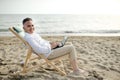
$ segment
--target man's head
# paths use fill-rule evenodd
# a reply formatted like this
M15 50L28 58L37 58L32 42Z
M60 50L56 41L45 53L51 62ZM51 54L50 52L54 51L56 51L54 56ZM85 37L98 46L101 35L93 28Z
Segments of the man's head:
M24 31L30 34L32 34L34 31L34 26L33 22L31 18L25 18L22 23L23 23L23 27Z

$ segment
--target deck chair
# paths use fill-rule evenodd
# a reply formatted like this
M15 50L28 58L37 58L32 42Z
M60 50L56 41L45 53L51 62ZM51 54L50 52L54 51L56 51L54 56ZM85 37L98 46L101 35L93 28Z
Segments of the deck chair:
M34 51L33 51L31 46L23 39L24 33L24 31L23 30L19 30L16 26L16 28L14 27L10 27L9 30L18 38L26 45L28 50L27 53L24 65L22 69L23 70L18 73L27 73L28 71L33 69L34 68L38 67L39 66L43 66L41 65L47 64L51 66L55 69L62 75L66 75L65 71L64 71L59 68L54 64L53 63L54 61L61 60L59 59L65 56L68 56L66 55L50 60L48 60L44 55L40 54L36 54L37 56L38 57L31 58L32 54ZM46 61L44 63L37 65L34 66L29 68L26 67L29 62L33 60L40 58L38 59L43 59Z

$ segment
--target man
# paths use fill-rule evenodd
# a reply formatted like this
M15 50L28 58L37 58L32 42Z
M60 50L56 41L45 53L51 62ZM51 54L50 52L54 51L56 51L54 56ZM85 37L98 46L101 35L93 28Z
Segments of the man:
M44 54L46 58L51 59L62 56L66 54L69 54L70 58L70 62L73 69L73 73L76 75L77 75L81 72L84 72L78 68L76 57L76 53L75 49L73 45L67 45L60 48L54 49L52 49L56 47L60 44L57 42L50 42L43 39L36 33L34 32L35 30L34 24L31 18L25 18L23 21L23 28L25 32L25 34L24 38L31 46L34 51L39 54Z

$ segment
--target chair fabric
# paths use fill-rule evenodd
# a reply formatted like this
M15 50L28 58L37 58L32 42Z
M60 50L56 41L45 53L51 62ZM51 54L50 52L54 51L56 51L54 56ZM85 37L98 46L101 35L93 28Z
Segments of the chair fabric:
M17 26L12 28L23 38L25 35L25 34L24 30L20 27Z

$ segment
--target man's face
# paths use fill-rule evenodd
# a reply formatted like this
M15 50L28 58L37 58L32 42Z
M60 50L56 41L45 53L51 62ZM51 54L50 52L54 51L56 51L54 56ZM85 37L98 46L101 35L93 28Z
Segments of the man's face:
M30 34L32 34L34 31L34 26L33 21L30 20L30 21L25 22L23 26L23 28L25 31L26 32Z

